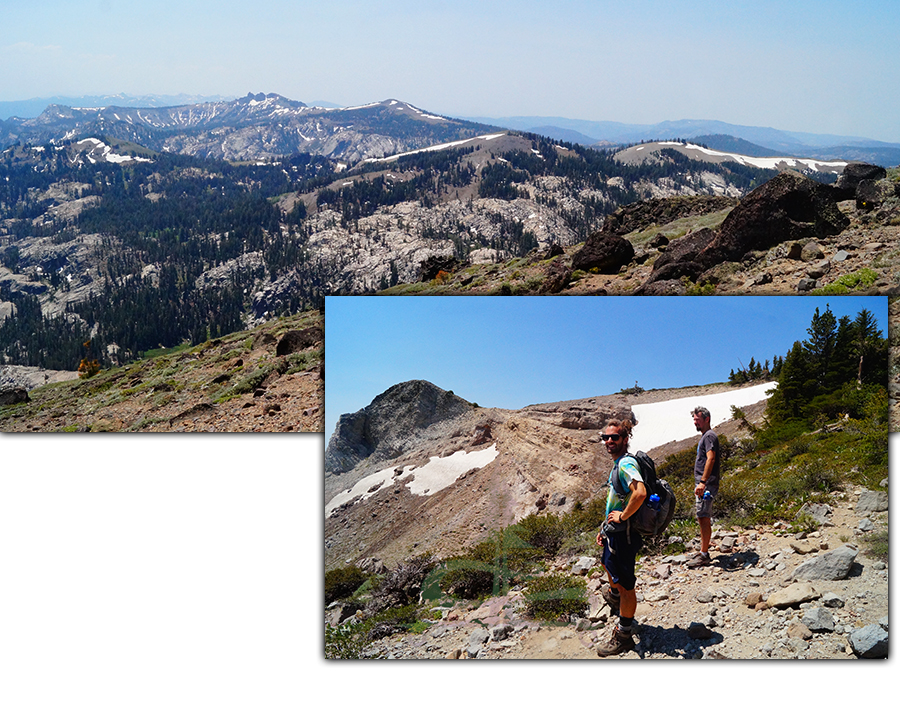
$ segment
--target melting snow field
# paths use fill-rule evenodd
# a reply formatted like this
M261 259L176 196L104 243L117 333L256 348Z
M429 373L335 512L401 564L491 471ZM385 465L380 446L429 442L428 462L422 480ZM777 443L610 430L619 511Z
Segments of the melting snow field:
M743 407L766 399L766 392L777 387L776 381L737 390L709 395L680 398L672 400L632 406L632 410L638 422L634 429L629 449L647 451L671 441L676 441L700 435L694 426L691 411L698 406L705 406L710 412L713 426L731 418L731 406Z
M330 517L338 507L359 497L365 499L392 485L397 481L413 476L408 485L411 492L417 495L423 495L436 492L451 485L461 476L472 469L485 467L499 455L495 444L485 449L467 453L461 450L448 457L431 457L423 467L406 466L401 469L397 466L384 469L361 480L350 489L335 496L325 507L326 517Z

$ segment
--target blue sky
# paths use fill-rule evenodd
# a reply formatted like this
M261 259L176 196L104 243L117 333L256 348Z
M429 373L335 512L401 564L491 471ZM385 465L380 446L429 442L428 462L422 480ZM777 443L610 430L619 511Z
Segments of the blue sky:
M646 124L679 119L716 119L737 124L900 141L900 91L895 89L900 63L895 41L900 34L900 5L893 0L842 2L831 0L772 1L668 0L562 0L552 3L529 0L332 0L271 0L261 3L226 1L35 0L26 3L1 0L3 23L0 45L0 101L59 95L160 94L244 95L248 92L275 92L297 100L357 105L396 97L438 114L488 116L540 115Z
M884 334L887 329L887 297L779 297L566 297L399 297L369 296L365 297L329 297L326 301L326 440L333 433L339 414L358 411L392 384L415 379L424 379L484 407L521 408L528 404L561 401L608 394L637 383L645 389L678 387L726 381L730 370L749 363L751 356L761 362L786 353L795 340L804 340L816 307L853 319L864 306L875 315Z

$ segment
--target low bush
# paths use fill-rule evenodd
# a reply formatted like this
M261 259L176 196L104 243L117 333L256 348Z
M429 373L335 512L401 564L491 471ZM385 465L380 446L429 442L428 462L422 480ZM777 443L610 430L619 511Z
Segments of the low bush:
M585 583L583 579L577 576L561 574L552 574L537 577L529 581L525 595L527 606L527 612L529 616L547 620L567 619L571 616L583 616L588 606Z
M325 573L325 601L326 605L340 599L350 597L368 578L364 571L355 565L335 569Z

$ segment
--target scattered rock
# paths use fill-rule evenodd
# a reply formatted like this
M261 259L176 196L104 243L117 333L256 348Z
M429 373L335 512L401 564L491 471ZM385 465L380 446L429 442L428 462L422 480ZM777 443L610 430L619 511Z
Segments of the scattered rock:
M766 602L770 607L779 608L797 607L802 603L818 598L819 594L814 587L807 583L795 583L768 596Z
M886 658L888 654L888 633L879 624L871 624L853 631L849 637L849 641L854 653L861 658Z
M834 618L828 609L824 607L815 607L807 609L800 620L812 632L832 632L835 628Z
M859 551L849 546L844 546L813 557L799 565L792 573L792 579L825 580L840 580L846 578Z
M888 510L888 493L881 491L872 491L863 489L856 507L857 512L867 513L876 512L880 512Z

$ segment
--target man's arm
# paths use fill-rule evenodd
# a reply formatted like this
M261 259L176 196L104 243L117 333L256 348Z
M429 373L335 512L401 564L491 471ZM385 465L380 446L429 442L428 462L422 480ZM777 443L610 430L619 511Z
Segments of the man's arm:
M706 461L701 479L695 488L695 495L702 496L706 489L706 484L712 472L715 463L716 455L716 451L713 449L709 449L706 454Z

